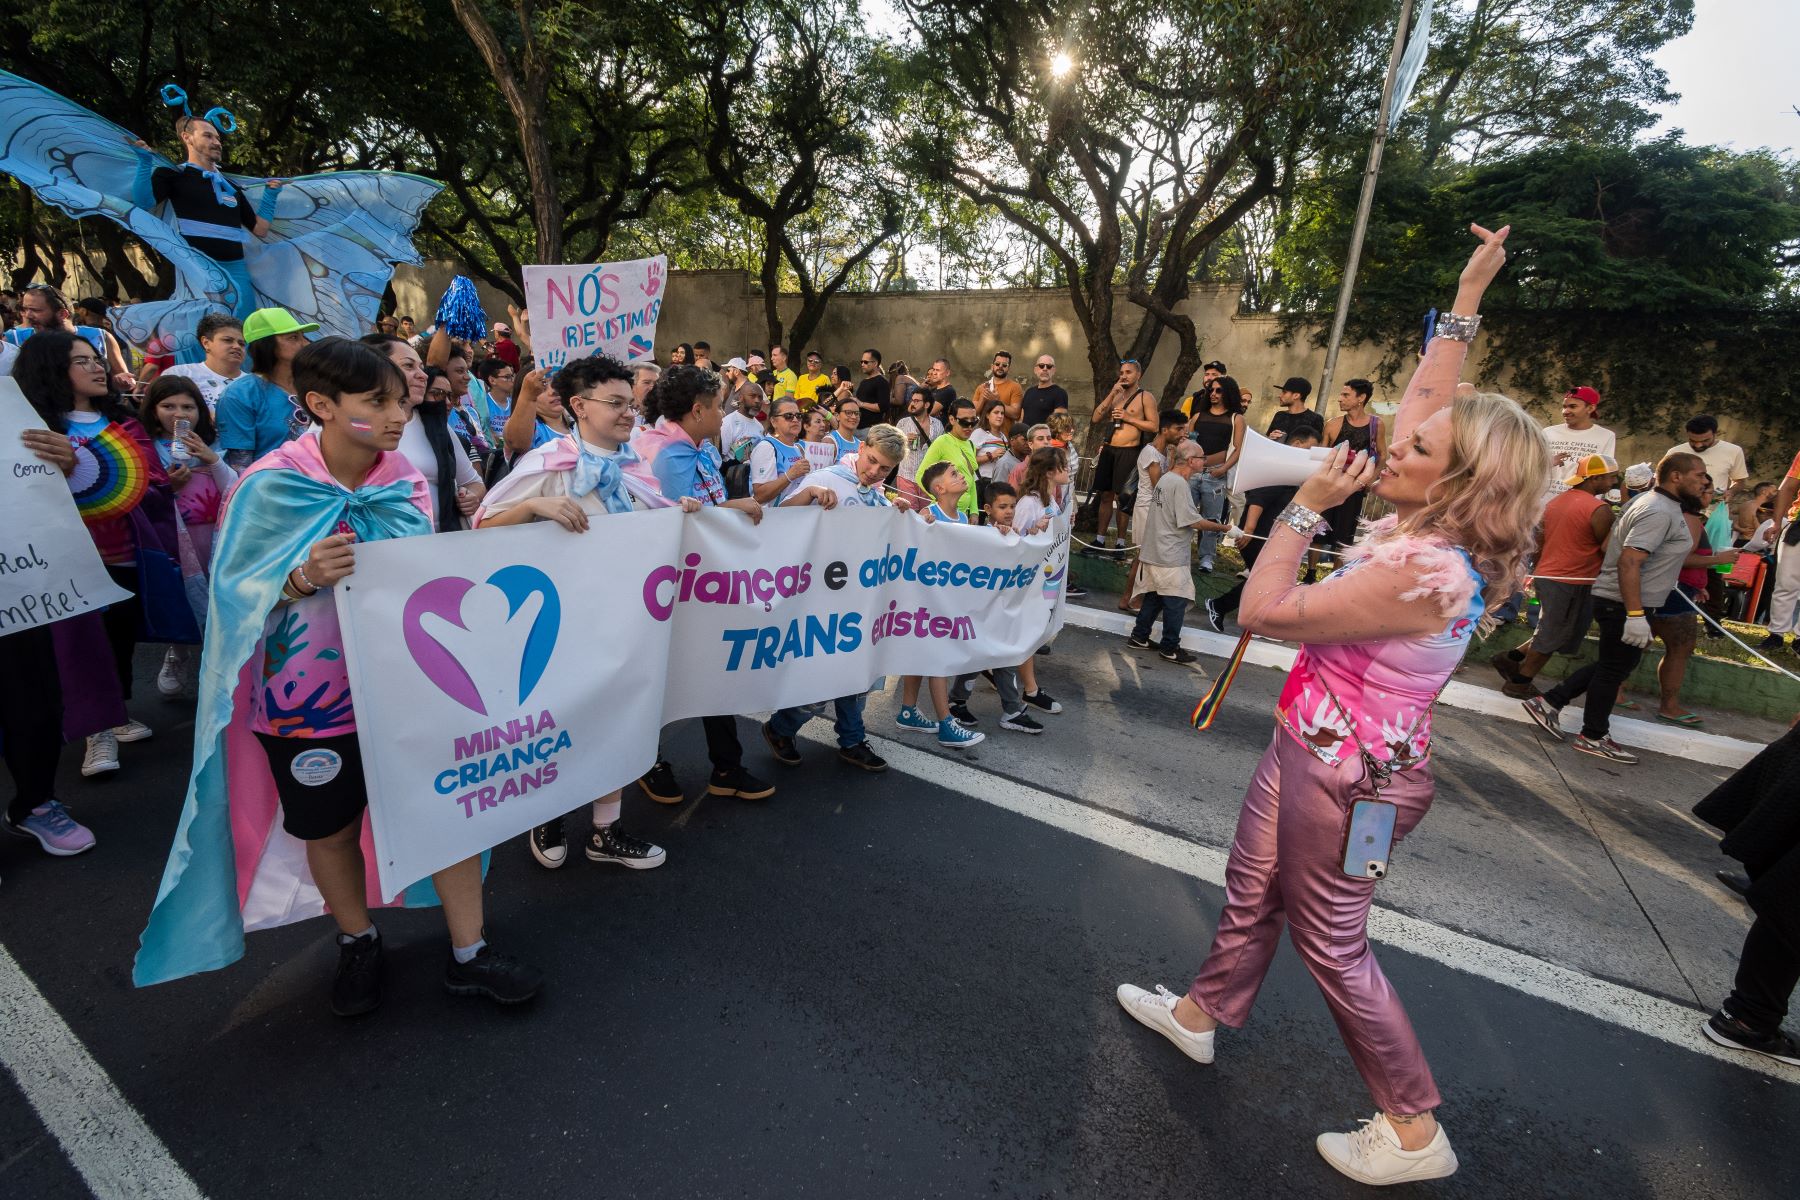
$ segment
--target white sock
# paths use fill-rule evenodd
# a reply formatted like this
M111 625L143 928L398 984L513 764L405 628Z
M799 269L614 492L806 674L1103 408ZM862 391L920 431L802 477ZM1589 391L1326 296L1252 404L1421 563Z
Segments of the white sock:
M345 945L354 940L366 937L372 937L379 941L379 933L375 926L371 923L367 928L354 935L348 935L341 932L338 935L338 941L340 945Z
M592 803L592 823L595 829L603 829L612 825L619 819L622 807L622 800L615 800L608 802L597 800Z
M467 947L453 947L453 956L458 964L466 964L475 958L481 949L487 945L483 937Z

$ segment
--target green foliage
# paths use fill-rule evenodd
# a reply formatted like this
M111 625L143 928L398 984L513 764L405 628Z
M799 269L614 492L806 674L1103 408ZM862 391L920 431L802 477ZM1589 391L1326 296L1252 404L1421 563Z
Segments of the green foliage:
M1478 369L1490 381L1506 371L1523 400L1557 395L1577 383L1592 383L1606 394L1610 418L1640 428L1674 428L1698 406L1766 421L1800 416L1790 364L1800 358L1800 313L1792 271L1800 262L1800 169L1762 154L1738 155L1664 139L1636 146L1578 144L1549 146L1450 173L1422 170L1416 154L1401 152L1384 167L1347 328L1348 339L1379 343L1388 350L1383 369L1390 381L1418 341L1423 311L1448 299L1467 254L1467 224L1512 225L1508 267L1484 300L1489 351ZM1307 328L1319 340L1318 320L1333 304L1355 204L1354 184L1347 179L1306 191L1275 254L1284 284L1280 298L1289 338Z

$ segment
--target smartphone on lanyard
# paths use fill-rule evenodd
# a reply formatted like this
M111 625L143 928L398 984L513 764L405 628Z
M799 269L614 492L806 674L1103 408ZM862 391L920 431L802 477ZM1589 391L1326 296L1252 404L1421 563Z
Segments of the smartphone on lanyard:
M1352 806L1345 839L1342 864L1343 873L1351 878L1380 880L1386 876L1396 826L1397 808L1393 803L1380 800L1357 800Z

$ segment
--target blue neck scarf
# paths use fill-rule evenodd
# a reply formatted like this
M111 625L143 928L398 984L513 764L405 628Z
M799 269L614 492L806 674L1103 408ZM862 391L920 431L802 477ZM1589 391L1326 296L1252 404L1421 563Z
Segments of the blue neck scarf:
M216 201L226 207L237 207L236 189L220 170L203 168L191 162L183 163L185 168L201 173L212 185Z
M609 514L629 513L634 509L625 482L624 468L640 461L637 454L628 444L612 455L594 452L578 434L574 439L578 454L569 482L570 494L577 498L592 492L599 496Z
M824 469L825 473L830 473L849 482L856 490L856 496L863 505L874 507L886 506L890 503L879 486L864 487L853 470L839 463Z

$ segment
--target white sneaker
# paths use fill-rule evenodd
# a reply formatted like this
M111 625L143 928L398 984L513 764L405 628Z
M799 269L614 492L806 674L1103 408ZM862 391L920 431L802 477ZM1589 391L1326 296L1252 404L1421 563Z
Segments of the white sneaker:
M159 694L166 698L173 698L180 695L183 687L182 670L182 661L175 646L171 645L167 649L163 661L156 678L156 684Z
M85 778L120 769L116 736L110 730L88 736L81 772Z
M110 735L119 743L134 743L149 739L153 734L152 729L137 720L133 719L109 731Z
M1447 1177L1458 1169L1458 1160L1440 1123L1431 1142L1420 1151L1403 1150L1385 1114L1378 1113L1374 1118L1363 1121L1361 1129L1351 1133L1326 1133L1318 1136L1315 1145L1326 1161L1341 1173L1362 1183L1379 1186Z
M1214 1059L1214 1045L1216 1030L1198 1034L1178 1024L1172 1014L1180 998L1159 983L1153 993L1131 984L1120 984L1116 991L1117 999L1126 1012L1142 1024L1164 1035L1191 1059L1202 1064L1211 1064Z

